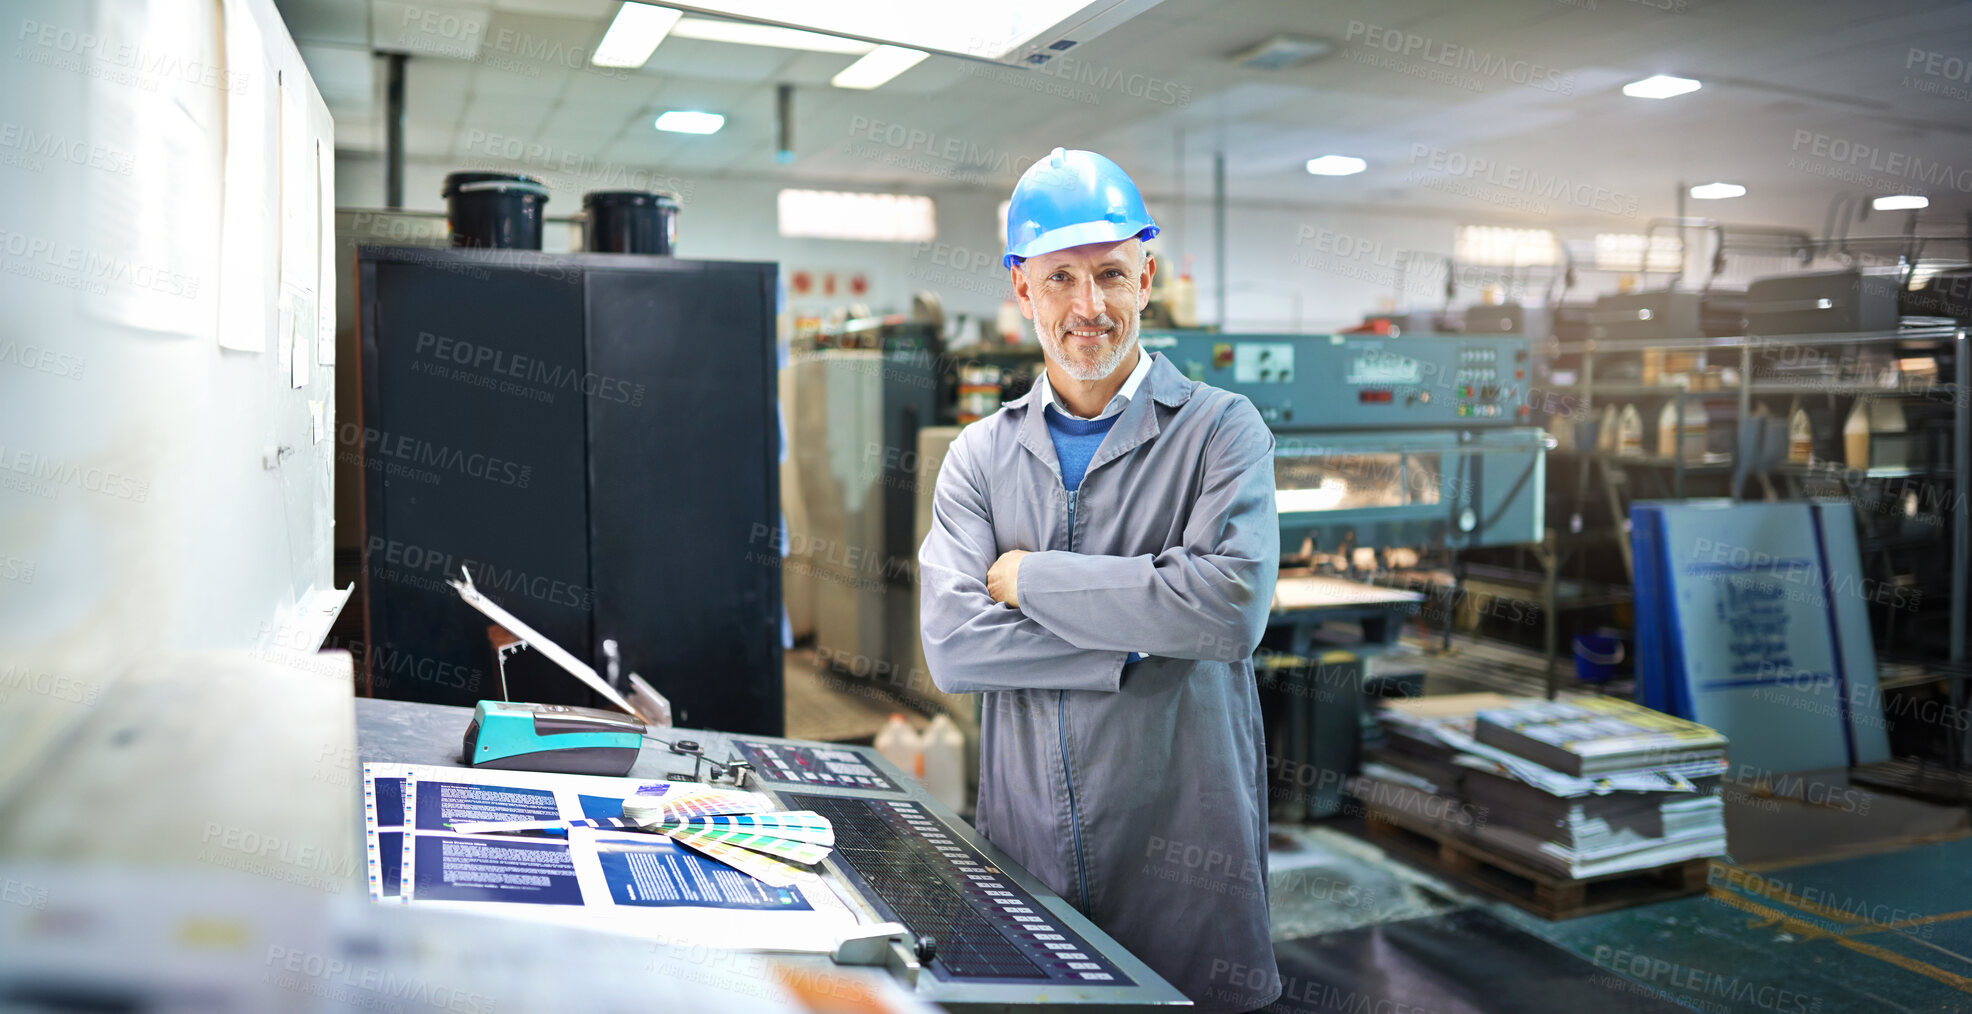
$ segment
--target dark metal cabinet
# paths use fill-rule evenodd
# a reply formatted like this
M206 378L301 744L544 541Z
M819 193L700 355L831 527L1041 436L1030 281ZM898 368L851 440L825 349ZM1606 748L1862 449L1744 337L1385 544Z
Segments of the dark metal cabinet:
M363 412L358 428L365 486L364 577L367 670L375 696L455 704L502 696L483 619L443 584L466 566L483 592L599 670L603 638L618 640L625 664L670 697L681 723L748 733L778 734L782 726L774 265L618 255L367 247L359 250ZM508 696L547 703L593 704L573 678L514 665Z

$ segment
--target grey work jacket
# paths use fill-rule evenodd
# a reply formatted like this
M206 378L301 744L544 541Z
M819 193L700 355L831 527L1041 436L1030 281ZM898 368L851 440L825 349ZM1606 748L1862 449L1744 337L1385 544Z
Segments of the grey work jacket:
M932 678L947 693L983 693L978 829L1207 1011L1247 1011L1273 1001L1280 988L1269 936L1263 736L1251 656L1265 624L1277 577L1279 551L1270 432L1248 399L1188 379L1160 354L1148 376L1099 447L1076 494L1066 494L1037 395L1031 393L961 431L940 468L931 529L919 552L923 646ZM989 598L984 575L1002 552L1029 550L1019 569L1016 611ZM1125 667L1131 651L1149 656Z

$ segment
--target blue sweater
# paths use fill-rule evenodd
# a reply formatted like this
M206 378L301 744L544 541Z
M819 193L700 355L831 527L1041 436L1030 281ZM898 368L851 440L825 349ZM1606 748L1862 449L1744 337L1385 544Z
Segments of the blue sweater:
M1095 420L1081 420L1062 413L1054 405L1048 405L1043 412L1060 467L1065 490L1072 494L1078 491L1091 461L1109 431L1121 417L1122 412ZM1133 664L1146 657L1141 653L1129 652L1125 664Z
M1067 492L1077 492L1089 465L1107 433L1121 417L1122 412L1095 420L1082 420L1064 414L1053 405L1048 405L1043 412L1060 467L1064 487Z

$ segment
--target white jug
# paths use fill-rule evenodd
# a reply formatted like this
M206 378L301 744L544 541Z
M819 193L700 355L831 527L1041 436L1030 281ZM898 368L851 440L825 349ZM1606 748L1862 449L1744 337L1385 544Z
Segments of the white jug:
M965 775L966 743L964 733L943 713L935 716L921 739L921 754L923 765L920 779L929 793L955 813L962 811L966 798Z
M888 721L875 737L874 744L876 750L893 764L907 774L921 779L923 774L922 739L901 713L892 713Z

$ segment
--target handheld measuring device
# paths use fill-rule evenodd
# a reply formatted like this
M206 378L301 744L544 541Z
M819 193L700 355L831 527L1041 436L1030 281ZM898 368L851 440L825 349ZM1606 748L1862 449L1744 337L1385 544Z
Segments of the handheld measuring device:
M622 710L622 714L596 708L486 700L478 702L462 743L462 760L469 766L617 776L626 775L636 762L647 726L637 708L586 664L483 595L462 566L462 579L447 581L468 604L528 644ZM629 676L638 698L661 700L638 676Z

